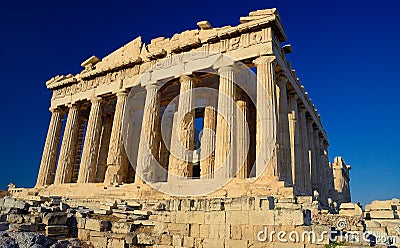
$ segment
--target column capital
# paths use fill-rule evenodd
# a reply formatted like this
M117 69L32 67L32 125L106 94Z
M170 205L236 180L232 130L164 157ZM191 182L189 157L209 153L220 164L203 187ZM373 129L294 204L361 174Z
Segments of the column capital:
M304 112L305 113L306 112L306 108L303 104L299 104L298 107L299 112Z
M184 74L179 77L179 82L181 83L189 81L194 81L192 82L196 83L200 81L200 78L197 76L193 74Z
M81 107L80 106L80 104L76 102L72 103L67 104L68 109L77 108Z
M159 89L159 84L158 86L157 82L152 82L150 83L145 86L145 88L147 91L150 90L158 89L157 90Z
M279 87L282 88L282 86L286 86L287 82L288 82L288 78L284 75L283 74L279 74L276 78L276 81Z
M290 91L288 92L289 96L294 97L296 99L300 98L299 97L297 94L293 89L292 91Z
M94 104L101 104L103 102L103 98L98 96L94 96L90 98L91 103Z
M253 62L256 66L269 63L276 63L276 57L274 56L261 56L253 60Z
M49 110L51 113L58 113L63 111L58 107L50 107Z
M224 72L230 72L235 70L234 64L223 64L225 65L221 65L217 68L216 68L218 72L218 74L220 74Z
M119 97L123 97L128 95L128 91L126 90L120 90L116 92L116 96Z

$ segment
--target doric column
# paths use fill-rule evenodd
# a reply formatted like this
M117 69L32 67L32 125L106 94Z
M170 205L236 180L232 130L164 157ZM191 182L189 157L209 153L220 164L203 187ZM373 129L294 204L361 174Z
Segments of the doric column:
M171 105L163 109L161 116L162 116L161 131L162 137L160 138L159 159L160 164L163 169L160 168L159 172L157 172L158 178L155 179L158 181L166 181L168 177L168 168L170 157L170 151L172 142L171 141L173 129L174 118L176 110L176 104L171 104Z
M287 88L286 86L287 82L287 78L282 76L277 79L278 88L277 86L278 111L279 141L279 145L278 149L280 165L280 172L281 178L285 179L286 183L292 184L292 178L291 161L290 157L291 157L290 141L289 124L288 115L289 111L288 104Z
M200 161L200 174L202 178L211 178L213 177L215 157L215 141L216 143L215 137L217 118L216 103L217 105L217 98L209 96L207 99L207 105L204 111L204 116L203 133L201 138Z
M289 118L290 139L291 157L292 176L293 184L297 189L301 189L301 165L302 161L301 156L301 150L300 135L298 117L298 113L297 102L298 96L294 91L289 94L289 107L290 111L288 116Z
M145 181L153 181L155 177L155 166L157 165L157 161L159 150L159 145L160 125L159 121L160 107L160 95L158 91L159 87L155 84L151 84L146 86L146 97L140 139L138 155L138 160L136 170L136 174L135 183L141 183L143 179Z
M101 136L100 140L99 153L97 169L96 176L96 182L100 183L104 182L107 169L107 159L110 145L111 135L113 124L113 120L114 118L112 113L103 117L103 122Z
M265 167L264 175L268 176L278 176L278 159L276 155L277 131L276 102L276 91L275 74L276 58L273 56L262 56L253 61L257 68L257 104L256 108L257 112L257 123L256 146L256 176L261 175Z
M102 99L99 97L95 97L91 99L91 107L87 127L81 161L79 174L77 183L94 183L96 180L97 165L99 142L100 144L100 138L102 122Z
M249 148L250 142L249 117L249 103L247 102L247 98L244 91L238 87L236 87L236 102L237 106L236 121L236 161L237 167L235 172L237 172L236 177L241 178L247 178L249 175L249 170L250 146Z
M235 145L231 143L235 140L235 134L236 130L234 129L235 113L234 99L235 97L235 86L234 79L235 75L233 66L224 66L219 69L218 72L220 80L219 85L218 107L216 131L216 143L217 145L215 151L215 167L214 176L217 177L229 178L234 176L236 167L235 166L236 159Z
M303 193L310 195L311 193L311 183L310 166L308 154L308 146L309 148L308 141L307 127L306 120L306 110L304 106L303 106L299 108L299 127L300 129L301 147L302 156L301 154L302 162L302 167L301 165L302 174L302 179Z
M125 91L121 91L116 94L117 96L117 101L114 116L111 133L107 159L107 170L105 178L105 183L120 183L125 181L125 178L128 174L128 169L129 163L124 146L123 141L122 132L123 124L123 120L128 93Z
M316 172L317 188L316 188L321 195L323 188L322 184L323 182L322 175L323 173L321 159L321 153L322 149L320 143L319 133L319 129L316 127L314 130L314 140L315 152L316 168Z
M318 178L318 172L317 170L315 144L314 135L314 131L313 122L312 118L308 118L310 119L307 119L307 126L308 142L309 148L308 146L309 159L309 163L311 166L310 175L311 173L311 185L312 191L316 189L317 189L318 181L317 176Z
M73 169L75 161L75 155L77 146L77 142L79 127L79 123L80 113L78 104L72 104L69 108L67 120L65 128L57 167L55 180L54 184L71 183L72 181Z
M334 179L333 176L333 172L328 156L328 144L324 137L320 137L323 151L321 152L323 153L322 158L322 162L325 169L324 177L325 189L324 191L326 198L330 197L334 199L334 191L333 193L334 188L333 183Z
M54 180L54 173L56 165L56 161L58 152L58 148L62 126L62 122L63 112L59 109L51 109L52 114L49 126L45 143L42 156L40 167L37 179L37 182L35 187L39 187L52 184Z
M180 138L175 142L171 144L171 156L173 156L173 162L169 164L169 174L184 178L192 177L192 171L193 173L192 165L194 145L194 121L195 117L194 102L193 90L196 78L185 75L180 77L180 91L178 107L175 123L177 132L173 133Z

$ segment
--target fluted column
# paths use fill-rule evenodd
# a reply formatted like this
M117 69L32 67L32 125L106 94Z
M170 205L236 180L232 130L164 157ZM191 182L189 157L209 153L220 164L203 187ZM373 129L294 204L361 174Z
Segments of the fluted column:
M107 170L107 159L110 145L111 135L113 124L113 118L114 120L113 114L109 114L105 116L104 115L100 141L99 154L98 162L96 176L96 182L102 183L105 179L105 175Z
M236 161L238 168L236 168L236 173L237 171L236 177L241 178L247 178L249 175L249 167L250 149L249 145L250 145L249 118L249 104L246 97L245 92L238 87L236 89L236 102L237 106L236 131L237 136L236 137L236 157L237 161Z
M311 173L311 187L312 191L316 189L317 189L318 181L317 176L318 178L318 174L316 160L316 151L315 147L314 132L313 121L310 117L310 119L307 119L307 126L308 142L309 148L308 146L309 158L309 163L311 166L310 175Z
M203 134L201 138L200 161L200 176L203 178L211 178L213 177L215 158L215 147L216 137L215 137L217 118L217 113L216 109L217 99L211 96L207 98L207 105L204 111L204 115Z
M298 97L294 91L289 94L289 107L290 111L288 116L289 118L290 139L291 157L292 177L293 183L297 189L301 189L301 166L302 162L301 155L301 150L300 135L298 118L298 114L297 101Z
M315 129L314 130L314 137L315 155L316 165L317 189L320 194L322 193L323 188L322 184L323 182L323 178L322 180L323 173L321 159L321 151L322 151L320 143L319 133L319 129L317 128Z
M85 138L81 161L79 174L77 183L94 183L96 180L97 165L99 142L100 144L100 139L102 119L102 99L99 97L95 97L91 99L91 107Z
M234 172L236 159L235 147L232 143L235 139L235 134L236 130L234 129L235 113L234 99L235 97L234 70L233 66L226 66L219 69L218 72L220 80L219 85L218 107L216 131L216 143L217 145L215 151L215 167L214 176L217 177L229 178L234 176Z
M311 185L310 166L308 154L308 136L307 132L306 115L306 110L303 106L299 108L299 120L300 136L301 140L302 164L301 171L302 169L302 179L303 193L310 195L311 193Z
M73 169L75 161L75 155L77 146L77 142L79 129L79 119L80 115L79 106L73 103L69 108L67 120L65 128L57 167L55 180L54 184L71 183L72 181Z
M174 158L172 163L169 164L169 173L179 177L185 178L192 177L193 168L192 170L193 163L192 162L193 158L192 153L194 149L194 123L195 115L193 90L196 79L191 76L183 75L180 79L180 91L178 107L175 123L177 132L175 133L179 138L176 143L171 143L171 154Z
M37 182L35 187L39 187L52 184L54 180L54 174L56 165L56 161L58 152L58 148L62 126L62 122L63 112L59 109L51 109L52 114L49 126L45 143L42 156L40 167L37 179Z
M256 175L258 176L263 173L267 176L278 176L278 158L276 154L277 132L276 100L276 91L275 74L276 58L273 56L262 56L253 61L257 68L257 107L256 105L257 115L256 152Z
M279 77L277 81L278 86L277 89L278 109L279 137L279 147L278 151L280 160L280 172L281 178L285 179L286 183L292 184L292 178L291 161L290 156L291 158L290 139L289 124L288 115L289 111L288 104L287 88L286 86L287 82L287 78L283 77Z
M161 169L157 172L158 177L155 179L158 181L166 181L168 177L168 169L170 157L170 151L172 142L171 141L173 129L174 118L176 110L175 104L172 105L164 109L162 116L161 131L162 137L160 137L159 160L161 165L163 169L159 168Z
M159 145L160 125L159 121L160 107L160 95L158 91L159 87L155 84L151 84L146 86L146 97L140 139L138 155L138 160L136 170L136 175L135 182L140 184L143 180L146 181L153 181L155 177L155 166L157 165L157 161L159 150Z
M105 178L105 183L119 183L124 182L128 173L129 167L129 163L124 146L123 141L122 132L123 124L123 120L128 93L125 91L121 91L116 94L117 96L117 101L114 116L108 152L107 161L107 170Z

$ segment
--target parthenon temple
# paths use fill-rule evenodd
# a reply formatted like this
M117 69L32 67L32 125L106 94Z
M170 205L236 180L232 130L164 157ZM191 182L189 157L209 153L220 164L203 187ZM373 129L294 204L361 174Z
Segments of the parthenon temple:
M240 25L215 28L207 21L197 22L198 29L185 31L174 35L170 38L158 37L145 44L140 36L102 59L92 56L82 63L83 70L75 76L71 74L53 77L45 84L52 93L50 108L51 116L35 188L43 195L63 195L72 197L113 198L123 197L136 198L162 198L180 195L207 197L273 196L278 197L315 196L325 205L330 201L350 202L349 167L340 156L331 163L328 158L328 137L322 125L320 115L287 58L293 49L286 42L286 36L278 13L275 8L250 12L248 16L240 17Z

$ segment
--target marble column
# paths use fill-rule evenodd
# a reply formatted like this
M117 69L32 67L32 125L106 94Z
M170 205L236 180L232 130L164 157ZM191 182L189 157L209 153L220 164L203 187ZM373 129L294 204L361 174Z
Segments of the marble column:
M67 120L65 128L57 167L55 180L55 184L71 183L72 181L73 169L75 161L75 156L77 145L78 134L79 130L80 112L78 104L72 104L69 108Z
M236 158L235 144L234 146L233 142L235 139L235 134L236 130L234 129L235 115L235 108L234 104L235 94L235 75L233 66L226 66L221 68L218 70L219 78L219 85L218 108L216 130L216 143L217 145L215 151L215 167L214 176L218 178L226 178L233 177L235 173L234 173Z
M112 183L120 183L124 182L128 174L129 166L129 161L127 157L123 142L123 120L128 93L129 92L124 91L120 91L116 93L117 97L117 101L113 121L107 158L107 169L104 182L109 184Z
M316 169L317 191L321 194L323 189L322 185L323 181L322 177L323 173L321 159L321 152L322 150L320 145L319 130L320 129L316 128L314 130L314 141L315 151Z
M173 127L174 119L174 115L176 111L176 107L175 104L171 104L169 107L165 107L162 111L161 118L162 121L161 126L162 127L161 131L162 137L160 137L159 159L161 167L164 168L159 170L159 177L155 179L158 181L167 181L168 175L168 169L170 157L171 142Z
M299 107L299 125L300 131L301 147L301 151L302 155L301 156L302 160L301 164L302 164L301 168L302 174L301 178L302 178L303 193L307 195L311 195L311 185L310 166L308 154L308 136L307 132L306 115L306 110L304 106Z
M301 166L302 162L301 153L302 155L301 149L300 134L298 116L298 111L297 102L298 96L294 91L289 94L289 107L290 111L288 116L289 120L290 138L291 158L292 176L293 184L297 190L301 190Z
M146 86L146 97L140 139L138 155L138 160L136 170L136 175L135 182L140 183L150 181L154 181L155 176L155 168L158 163L157 161L158 157L159 151L160 121L159 117L160 113L160 94L158 91L159 87L155 84L151 84Z
M193 155L192 153L194 149L194 121L195 117L194 100L193 89L197 79L192 76L185 75L180 77L180 91L177 116L175 115L176 120L174 120L177 132L173 133L179 138L177 142L171 143L171 154L174 158L172 163L169 164L169 173L179 177L170 177L179 179L192 177L193 171Z
M314 131L313 122L312 118L308 118L307 121L307 126L308 142L309 148L308 146L309 160L309 164L311 165L310 169L311 179L311 187L312 191L316 189L318 184L317 178L318 174L317 170L315 145L314 136Z
M102 123L102 99L99 97L93 97L91 100L91 107L87 127L81 161L79 174L77 183L95 183L96 181L97 163L100 138Z
M277 132L276 99L276 91L275 74L276 58L273 56L262 56L253 61L257 68L257 115L256 154L256 177L263 173L267 176L278 176L278 158L276 154Z
M204 111L204 116L203 133L201 138L200 161L200 176L203 178L211 178L213 177L215 157L215 135L217 119L217 113L216 109L217 103L217 98L211 97L207 97L207 105Z
M279 135L279 145L278 149L280 165L280 174L282 179L284 179L290 186L292 183L291 156L290 140L289 123L288 115L289 111L288 103L287 88L286 86L288 79L282 76L277 79L278 88L277 86L278 111Z
M96 182L100 183L104 182L107 169L107 159L110 145L111 135L113 124L114 115L111 113L103 117L103 122L101 136L100 141L98 162L96 176Z
M249 110L249 103L247 99L246 95L244 91L238 87L236 87L236 102L237 106L236 119L236 135L237 133L236 140L236 164L238 168L234 171L237 172L236 177L241 178L245 178L249 177L249 167L250 149Z
M52 184L54 180L54 174L56 165L56 161L57 157L61 131L62 127L62 119L64 114L61 110L57 108L58 109L51 109L52 114L49 126L45 143L42 156L40 167L37 179L36 186L34 187L39 187Z

